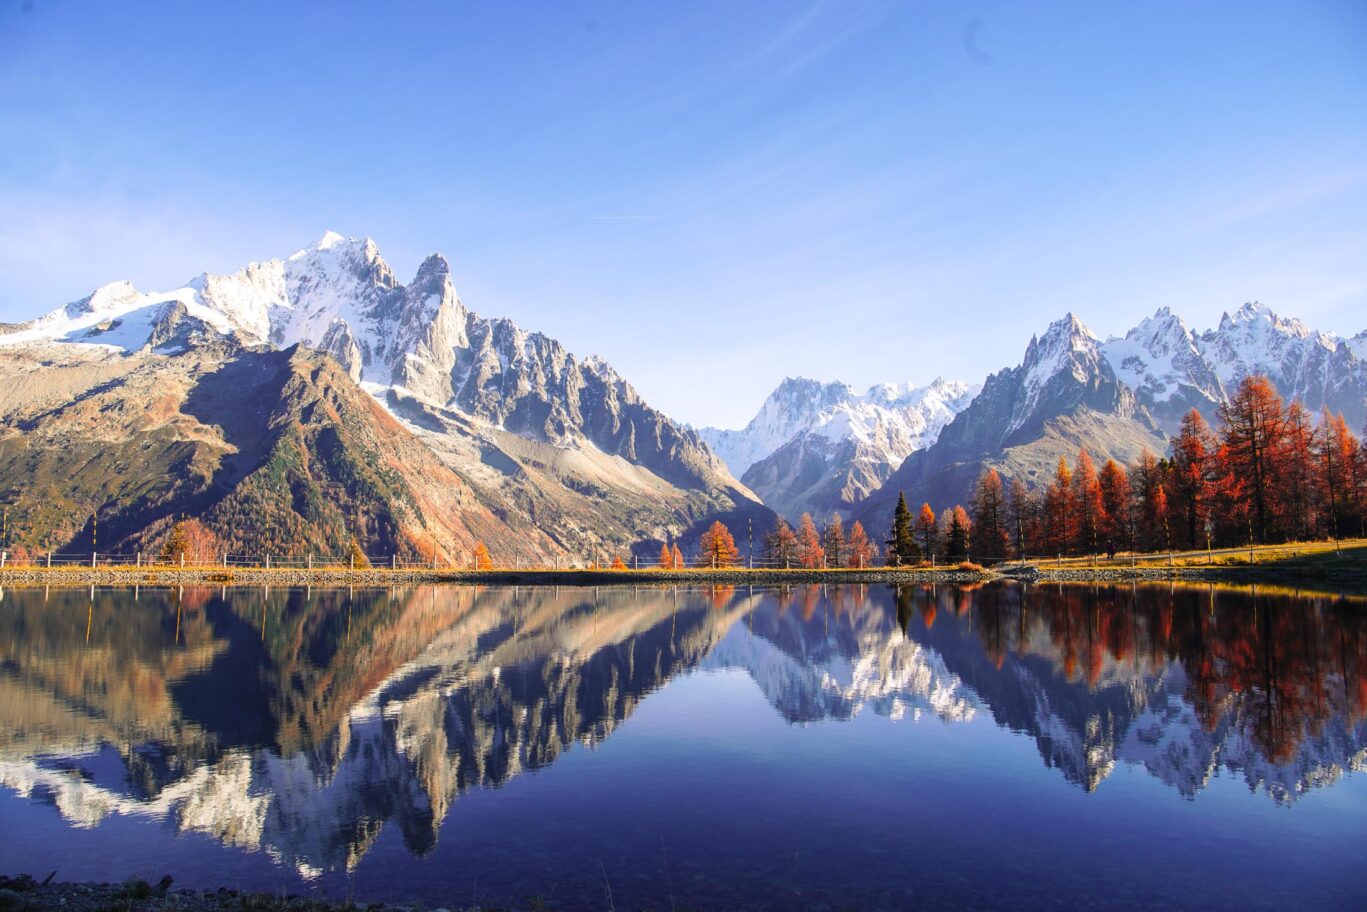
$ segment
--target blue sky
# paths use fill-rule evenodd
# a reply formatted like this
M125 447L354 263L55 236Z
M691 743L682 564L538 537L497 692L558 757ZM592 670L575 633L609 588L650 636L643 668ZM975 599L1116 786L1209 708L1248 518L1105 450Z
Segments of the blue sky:
M657 406L691 423L742 424L783 375L801 374L857 384L953 377L974 380L1019 360L1029 335L1070 309L1104 337L1167 304L1201 329L1251 298L1341 335L1367 330L1367 4L1354 2L1073 4L860 2L409 4L114 3L0 0L0 321L32 317L120 277L149 290L291 252L330 230L373 237L402 277L434 250L448 255L464 302L560 338L573 352L603 354Z

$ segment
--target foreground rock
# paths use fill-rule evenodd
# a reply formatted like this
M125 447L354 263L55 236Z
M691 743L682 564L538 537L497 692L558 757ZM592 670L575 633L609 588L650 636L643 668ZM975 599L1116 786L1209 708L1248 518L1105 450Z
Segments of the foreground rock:
M134 878L122 884L40 882L25 873L14 877L0 875L0 910L59 909L75 912L91 912L107 910L179 910L183 912L198 912L202 910L296 910L300 912L330 912L336 910L391 909L399 912L416 907L331 901L263 893L241 892L224 888L203 891L172 889L173 879L168 875L155 884Z

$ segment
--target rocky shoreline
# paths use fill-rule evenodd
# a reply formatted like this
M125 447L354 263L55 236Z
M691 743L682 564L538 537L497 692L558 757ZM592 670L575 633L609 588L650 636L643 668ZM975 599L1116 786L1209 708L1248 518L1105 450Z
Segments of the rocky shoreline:
M104 912L108 910L126 910L130 912L158 912L162 910L181 912L222 912L226 910L261 910L268 912L355 912L362 910L393 912L416 912L421 906L392 905L335 901L222 888L215 890L172 889L173 879L168 875L155 885L139 879L132 879L121 884L55 882L50 879L40 882L25 873L14 877L0 875L0 911L61 909L65 912Z

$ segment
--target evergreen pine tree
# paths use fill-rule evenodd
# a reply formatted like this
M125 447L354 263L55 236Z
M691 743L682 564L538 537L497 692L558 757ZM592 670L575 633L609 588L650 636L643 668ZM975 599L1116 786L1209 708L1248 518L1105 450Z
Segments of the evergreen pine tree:
M887 552L890 564L896 566L917 564L921 558L920 549L915 540L912 517L903 493L899 492L899 499L895 509L891 534L887 544Z

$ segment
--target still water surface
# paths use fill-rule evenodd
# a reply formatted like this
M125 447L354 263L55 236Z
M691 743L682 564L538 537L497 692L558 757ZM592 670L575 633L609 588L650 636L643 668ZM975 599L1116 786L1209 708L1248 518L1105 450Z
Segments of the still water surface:
M1047 908L1363 909L1367 894L1367 609L1330 598L1202 587L990 587L975 588L563 589L445 587L387 590L6 591L0 604L0 870L113 881L171 873L181 886L230 887L445 906L648 909Z

